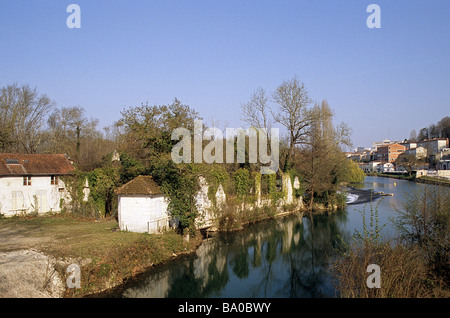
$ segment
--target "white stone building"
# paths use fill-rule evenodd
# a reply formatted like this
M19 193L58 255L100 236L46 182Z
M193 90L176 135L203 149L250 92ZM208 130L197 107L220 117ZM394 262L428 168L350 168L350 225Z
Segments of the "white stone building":
M436 138L427 140L421 141L420 140L417 144L418 147L423 147L427 149L427 153L429 156L433 156L437 155L440 151L449 146L449 142L448 138Z
M162 231L169 226L168 199L166 199L163 193L151 176L143 176L141 175L125 184L116 190L118 197L118 218L120 230L144 233L157 233Z
M0 214L6 217L31 213L61 212L62 203L70 200L70 196L61 177L69 175L73 173L75 169L67 157L61 154L26 154L0 153Z
M395 170L395 168L393 164L391 163L380 163L380 164L376 166L377 171L381 173L386 172L394 172Z
M420 159L425 159L427 156L427 148L420 146L421 147L412 148L405 151L405 153L411 155L415 156L415 158Z

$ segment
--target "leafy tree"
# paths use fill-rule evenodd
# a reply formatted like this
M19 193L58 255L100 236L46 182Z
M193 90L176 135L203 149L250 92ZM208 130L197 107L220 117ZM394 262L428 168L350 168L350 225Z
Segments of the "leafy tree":
M120 181L124 184L140 175L147 174L147 170L143 164L126 153L122 153L120 156L121 167L120 176Z
M125 141L125 147L128 153L138 158L147 159L157 156L162 153L170 153L176 141L171 140L171 134L175 128L183 127L193 131L195 120L200 118L197 112L187 105L182 104L179 100L175 99L171 105L151 106L147 104L136 107L132 107L122 112L122 117L116 125L124 127Z
M335 192L341 180L342 170L341 160L343 159L341 145L349 145L349 130L347 126L342 124L334 128L332 121L333 113L326 101L322 101L321 104L315 104L311 112L311 119L310 130L308 134L307 144L304 145L302 150L298 152L296 163L307 185L306 189L310 197L310 210L312 210L315 195L328 197L328 195Z
M343 163L344 169L341 170L343 170L342 181L344 181L352 183L363 182L365 178L365 174L363 170L359 168L358 164L351 160L344 159Z

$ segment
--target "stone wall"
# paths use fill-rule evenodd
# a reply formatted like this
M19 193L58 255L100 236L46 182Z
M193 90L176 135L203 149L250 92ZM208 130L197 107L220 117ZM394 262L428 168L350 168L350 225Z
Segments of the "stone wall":
M243 202L237 206L234 207L236 213L245 210L253 211L256 208L263 208L267 206L276 208L277 213L287 213L300 210L304 208L302 197L296 198L294 194L294 188L297 189L301 186L297 177L293 185L289 174L282 174L282 187L283 197L278 200L274 206L271 198L262 196L261 185L261 180L256 180L255 184L258 185L255 190L256 198L253 204ZM215 195L215 202L212 202L208 196L209 186L205 178L203 177L199 177L200 190L198 192L196 196L196 201L199 214L196 220L196 227L199 229L215 227L220 214L228 207L227 202L227 196L221 184L219 185Z

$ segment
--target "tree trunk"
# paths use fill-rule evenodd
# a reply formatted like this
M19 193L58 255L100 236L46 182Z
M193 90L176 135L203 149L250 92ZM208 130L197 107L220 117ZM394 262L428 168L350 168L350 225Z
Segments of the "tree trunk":
M310 212L312 212L313 208L314 192L314 188L312 188L311 191L310 207Z

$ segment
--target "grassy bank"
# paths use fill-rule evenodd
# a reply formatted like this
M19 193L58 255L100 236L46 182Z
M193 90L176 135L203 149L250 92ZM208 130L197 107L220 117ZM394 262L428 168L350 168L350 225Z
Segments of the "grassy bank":
M427 176L421 176L423 177L416 178L415 181L417 182L429 184L437 184L446 186L450 186L450 180L448 179L439 178L435 177Z
M61 260L61 265L56 268L65 283L67 278L66 269L67 263L79 264L81 271L81 289L66 289L64 297L81 297L107 289L122 283L127 279L146 270L152 266L164 263L181 254L192 252L201 241L201 236L199 235L188 242L184 241L182 236L170 231L160 235L141 233L123 232L117 230L117 222L113 219L104 219L97 221L77 219L66 215L51 215L53 216L28 217L0 219L0 228L11 229L10 239L15 235L19 235L22 242L26 241L28 246L21 245L20 248L32 248ZM11 245L2 245L3 251L14 249Z
M380 173L366 173L367 176L384 177L411 181L415 181L416 179L415 175L410 176L406 174L398 174Z

